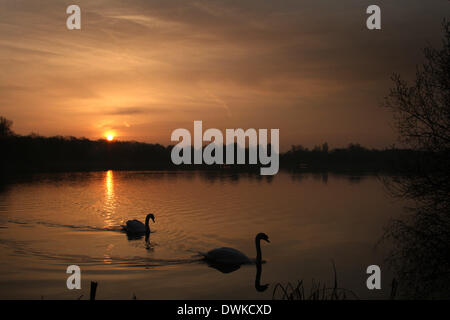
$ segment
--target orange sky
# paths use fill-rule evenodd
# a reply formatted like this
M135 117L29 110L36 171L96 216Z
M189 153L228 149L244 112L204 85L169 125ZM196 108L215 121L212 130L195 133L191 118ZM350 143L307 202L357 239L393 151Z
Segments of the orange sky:
M376 1L382 10L382 31L368 31L365 26L365 9L374 1L276 0L221 0L196 0L120 1L116 0L80 1L45 0L40 1L0 0L0 114L14 121L14 131L21 134L64 135L82 136L98 139L111 130L121 139L169 144L172 130L179 128L192 129L194 120L202 120L204 128L279 128L281 150L293 144L313 145L328 141L332 148L356 142L372 147L385 147L395 142L395 135L391 127L391 115L378 106L388 91L390 74L397 72L410 76L422 58L421 48L428 43L438 44L441 33L440 24L449 7L448 0L430 0ZM66 7L77 3L82 9L82 31L66 30Z

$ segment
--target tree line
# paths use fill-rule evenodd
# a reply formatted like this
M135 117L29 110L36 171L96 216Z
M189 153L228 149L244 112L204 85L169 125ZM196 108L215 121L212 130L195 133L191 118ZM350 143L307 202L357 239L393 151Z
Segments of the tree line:
M104 139L94 140L83 138L57 136L51 137L44 137L36 134L22 135L15 134L12 129L12 121L0 116L0 145L1 155L0 159L1 171L3 175L14 173L101 170L175 170L179 169L226 170L250 171L259 169L260 165L187 165L175 166L171 160L172 145L166 146L159 144L154 144L130 141L116 141L110 142ZM293 145L289 151L280 154L280 167L285 169L303 171L325 170L360 171L384 171L395 172L415 151L391 147L383 150L369 149L357 144L350 144L345 148L330 149L327 143L310 149L306 148L300 145ZM248 147L245 151L247 160L249 155ZM239 147L235 144L235 157Z

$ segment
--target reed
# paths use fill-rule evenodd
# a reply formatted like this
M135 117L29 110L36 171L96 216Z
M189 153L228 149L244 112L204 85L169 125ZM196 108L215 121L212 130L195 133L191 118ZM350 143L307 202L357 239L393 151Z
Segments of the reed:
M305 290L305 288L303 280L299 280L295 285L290 282L285 284L277 283L274 287L272 295L272 300L339 300L358 299L357 295L353 291L339 287L338 285L336 267L333 261L334 283L332 287L328 287L327 285L313 280L309 291Z

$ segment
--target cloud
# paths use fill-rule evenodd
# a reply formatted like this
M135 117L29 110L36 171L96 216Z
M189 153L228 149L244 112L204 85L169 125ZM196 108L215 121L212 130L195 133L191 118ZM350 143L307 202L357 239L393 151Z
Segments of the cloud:
M56 0L31 1L19 0L3 0L0 15L0 105L15 122L19 130L30 131L44 124L38 131L44 134L96 135L92 128L98 123L133 123L133 137L138 137L140 129L144 140L150 130L158 130L153 136L170 138L170 132L174 124L188 124L197 119L206 120L210 127L280 127L284 145L316 143L331 136L335 138L334 144L347 144L350 140L370 136L365 128L370 127L374 137L384 135L377 145L389 145L393 139L388 122L390 115L380 110L376 101L388 91L390 73L413 74L415 65L421 61L421 48L429 42L439 44L441 19L448 8L448 2L410 0L378 2L382 10L382 31L370 32L365 27L365 8L372 2L368 0L331 1L303 0L266 1L254 0L152 0L120 0L77 1L82 11L82 31L68 31L65 26L67 3ZM365 138L362 142L373 143L374 139Z
M154 108L134 107L123 107L119 108L116 108L112 110L108 111L102 113L106 115L139 115L151 113L163 113L167 112L167 110L160 108Z

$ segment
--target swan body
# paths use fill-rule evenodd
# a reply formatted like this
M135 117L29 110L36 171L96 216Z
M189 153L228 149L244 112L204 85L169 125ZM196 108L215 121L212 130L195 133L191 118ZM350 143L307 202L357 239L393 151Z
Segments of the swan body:
M252 262L245 254L233 248L225 247L221 247L223 248L218 248L211 250L204 255L206 259L217 264L226 264L237 265L248 264Z
M148 214L146 217L145 224L140 221L135 219L133 220L127 220L126 225L122 225L123 230L127 232L129 234L141 235L145 234L150 233L149 220L152 219L155 223L155 219L153 214Z
M125 227L126 231L130 233L145 233L145 224L138 220L128 220Z
M203 254L206 261L211 265L216 267L219 266L239 266L245 264L250 264L256 261L249 258L243 253L236 249L227 247L223 247L208 251L208 252ZM255 243L257 254L256 263L261 263L262 261L261 249L260 244L260 240L264 240L270 242L267 235L263 233L259 233L255 238Z

